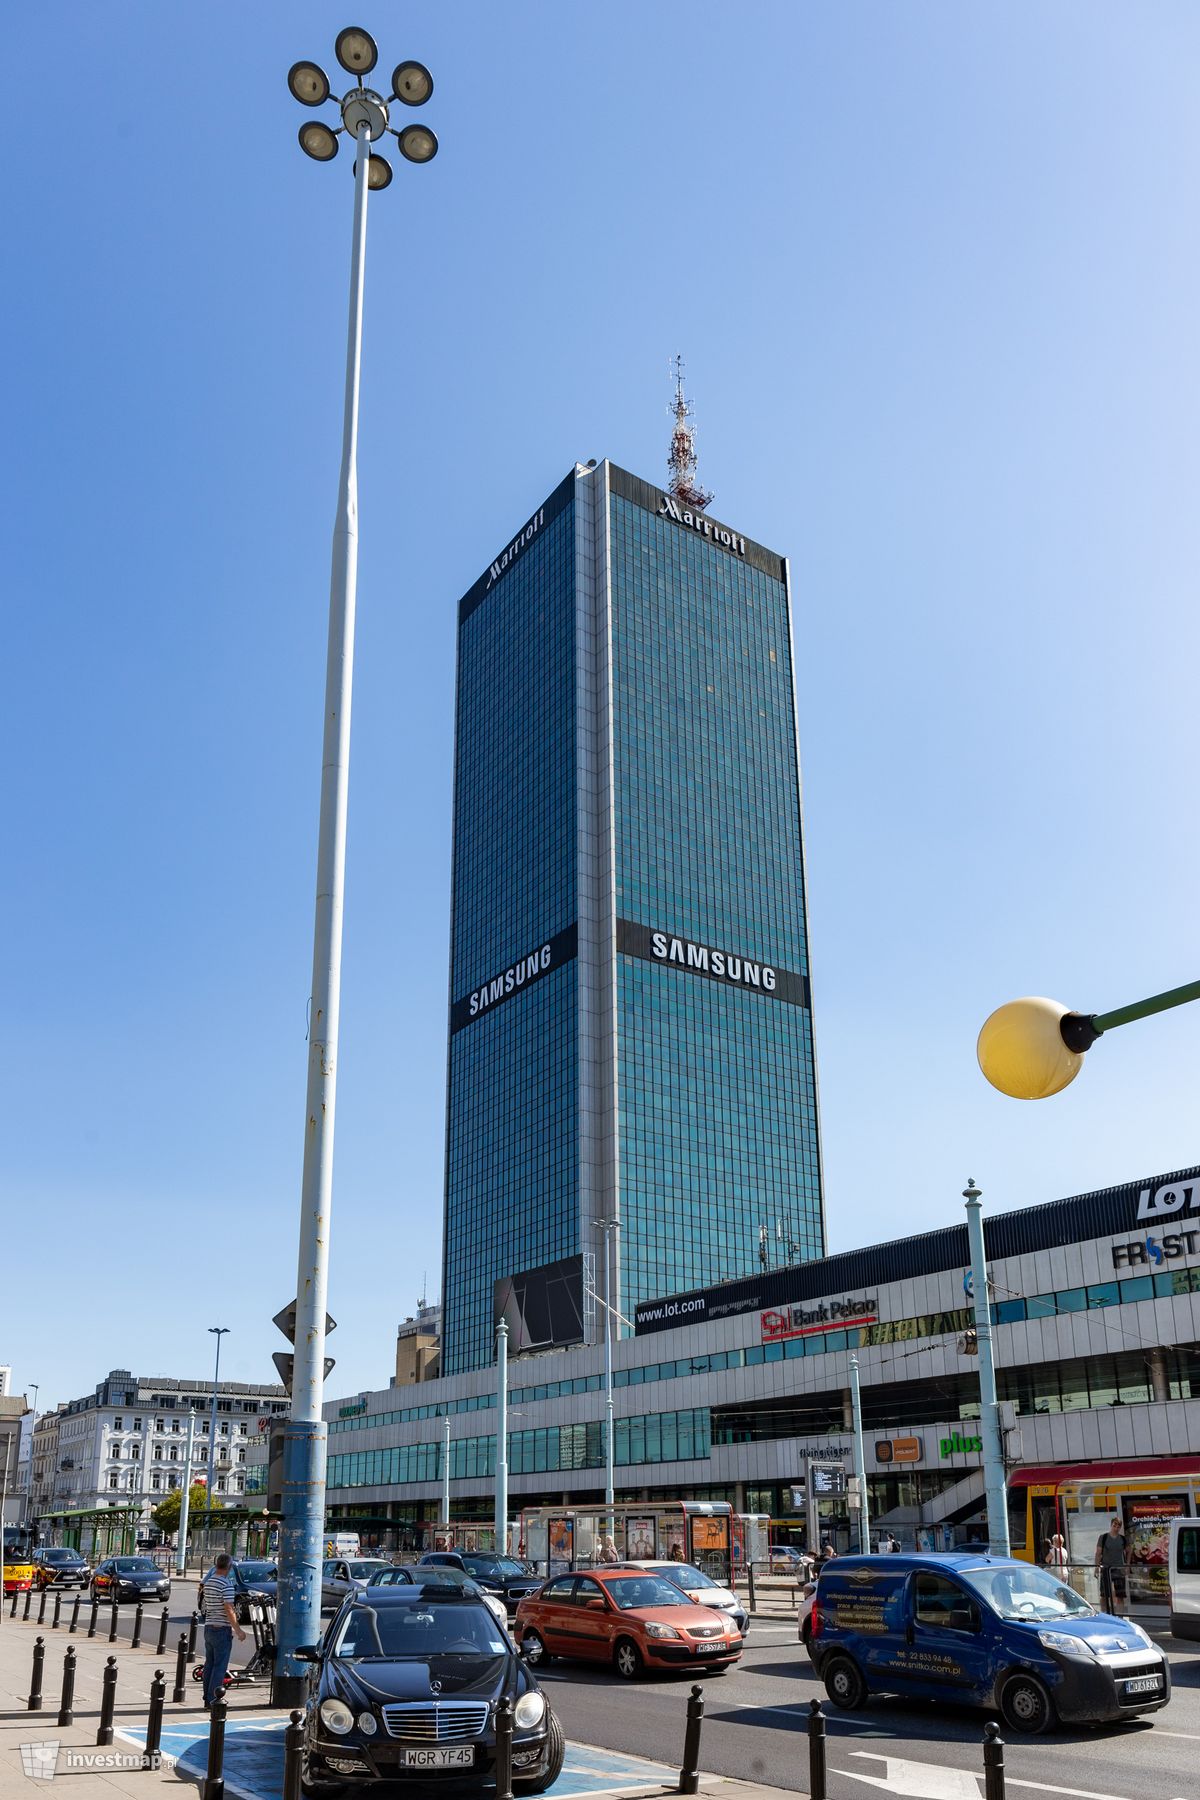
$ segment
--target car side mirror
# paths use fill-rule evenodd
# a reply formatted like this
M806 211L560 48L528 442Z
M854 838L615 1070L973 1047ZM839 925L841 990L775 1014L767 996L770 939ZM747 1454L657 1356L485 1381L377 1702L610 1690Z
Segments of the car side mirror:
M586 1602L586 1610L606 1611L606 1602L601 1598L589 1598Z
M304 1662L315 1664L319 1663L321 1654L321 1646L317 1644L297 1647L292 1653L295 1659Z

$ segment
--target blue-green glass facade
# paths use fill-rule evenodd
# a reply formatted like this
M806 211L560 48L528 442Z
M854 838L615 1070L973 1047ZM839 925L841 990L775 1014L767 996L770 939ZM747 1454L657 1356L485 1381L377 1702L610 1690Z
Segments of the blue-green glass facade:
M788 970L808 984L808 949L788 594L782 564L762 554L751 559L616 491L610 501L616 912L654 931ZM713 981L673 962L621 954L617 968L622 1309L628 1317L641 1301L756 1270L764 1248L768 1261L805 1260L825 1252L811 1010L756 989Z
M497 576L485 575L459 607L450 1001L466 999L526 959L575 920L575 558L573 504L560 500ZM515 987L450 1033L448 1068L443 1364L447 1373L480 1366L492 1360L493 1282L517 1270L539 1266L578 1249L576 1110L576 971L569 957L524 990Z
M759 1269L823 1254L824 1244L789 601L782 559L701 515L683 514L658 490L608 465L573 472L459 604L443 1336L443 1371L452 1374L492 1363L494 1282L591 1249L604 1261L593 1219L619 1217L617 1306L629 1318L637 1303Z

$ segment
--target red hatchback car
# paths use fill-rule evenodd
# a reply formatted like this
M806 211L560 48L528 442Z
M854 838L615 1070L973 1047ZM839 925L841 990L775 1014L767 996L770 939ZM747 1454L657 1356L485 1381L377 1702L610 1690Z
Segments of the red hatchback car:
M649 1668L708 1668L722 1673L742 1655L742 1636L728 1614L690 1602L673 1583L653 1574L627 1570L608 1573L599 1570L586 1575L564 1575L551 1579L535 1594L520 1601L513 1630L522 1653L531 1667L541 1667L554 1655L609 1662L625 1679L635 1679Z

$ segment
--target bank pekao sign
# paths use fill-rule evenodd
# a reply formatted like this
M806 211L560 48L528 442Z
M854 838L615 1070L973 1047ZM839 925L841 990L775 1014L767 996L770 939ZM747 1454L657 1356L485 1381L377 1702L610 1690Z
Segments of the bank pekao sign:
M827 1333L853 1325L868 1324L877 1322L877 1298L863 1298L824 1302L810 1308L797 1305L763 1311L760 1315L761 1335L763 1342Z

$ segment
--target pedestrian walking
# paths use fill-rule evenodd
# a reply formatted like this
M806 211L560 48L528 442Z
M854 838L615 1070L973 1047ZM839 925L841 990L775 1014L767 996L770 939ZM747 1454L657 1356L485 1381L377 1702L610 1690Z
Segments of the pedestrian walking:
M1069 1566L1069 1559L1063 1535L1056 1533L1051 1537L1045 1560L1045 1567L1064 1577Z
M1102 1611L1119 1616L1126 1596L1126 1575L1129 1558L1129 1549L1120 1518L1112 1517L1108 1531L1097 1539L1094 1568L1100 1578Z
M222 1552L216 1557L213 1572L204 1583L204 1634L205 1656L203 1668L203 1702L206 1709L210 1709L223 1692L235 1634L239 1642L245 1641L246 1634L237 1621L234 1605L235 1583L231 1572L232 1560L228 1552Z

